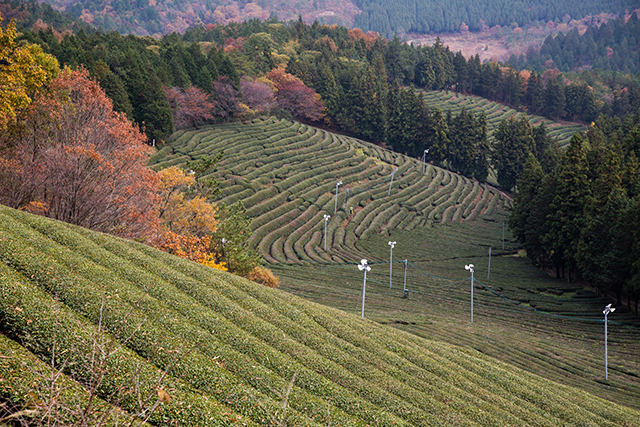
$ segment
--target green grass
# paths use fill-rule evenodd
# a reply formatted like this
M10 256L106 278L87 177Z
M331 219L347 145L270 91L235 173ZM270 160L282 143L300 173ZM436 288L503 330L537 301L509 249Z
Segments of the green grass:
M151 424L206 425L275 425L278 421L283 389L296 374L295 384L288 398L287 425L306 426L334 425L375 426L397 425L540 426L574 425L601 426L637 425L640 412L611 403L567 385L547 380L473 350L427 339L337 310L154 250L147 246L5 208L0 206L0 314L2 321L0 369L0 398L20 407L36 387L22 381L35 365L46 372L52 349L70 360L63 379L68 394L64 398L67 404L90 372L90 344L99 322L121 347L107 363L107 380L99 394L108 401L111 391L137 377L143 393L154 393L160 373L167 368L168 375L159 382L171 397L150 419ZM125 413L135 411L135 394L118 403ZM371 301L381 298L373 290Z

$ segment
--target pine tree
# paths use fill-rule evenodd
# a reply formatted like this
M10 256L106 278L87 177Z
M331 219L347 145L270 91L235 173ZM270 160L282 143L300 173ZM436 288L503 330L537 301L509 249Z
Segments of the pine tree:
M562 82L562 76L558 75L547 80L544 94L544 98L546 106L545 112L550 118L557 119L565 115L565 102L564 85Z
M498 177L498 182L503 189L508 191L515 187L517 181L523 169L528 156L536 151L532 128L527 117L525 115L520 119L516 119L514 116L502 121L494 134L496 141L492 158Z
M585 224L584 208L588 202L591 192L588 180L589 169L587 160L588 144L578 133L572 137L570 144L554 174L556 190L550 203L550 209L552 213L548 216L549 224L549 230L543 239L553 250L554 258L553 260L558 276L562 270L562 277L566 277L567 272L569 280L573 278L577 268L575 256L580 238L580 233Z
M540 240L540 235L537 228L531 228L531 224L536 220L535 216L541 214L534 208L536 199L543 187L541 186L544 176L542 169L536 158L530 153L525 162L522 173L517 182L518 191L515 196L514 205L508 220L509 228L518 241L524 244L528 256L534 264L539 265L544 264L545 255Z

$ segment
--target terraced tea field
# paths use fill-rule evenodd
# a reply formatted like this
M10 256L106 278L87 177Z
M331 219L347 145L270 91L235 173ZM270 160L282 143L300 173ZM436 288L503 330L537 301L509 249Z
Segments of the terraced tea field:
M431 108L438 107L445 112L450 110L454 116L460 113L463 107L477 115L483 110L487 117L489 134L490 138L493 132L499 125L501 121L515 115L518 117L526 113L519 112L508 106L473 95L456 94L454 91L429 91L424 93L426 104ZM573 135L577 132L583 132L587 130L587 126L582 124L569 122L555 121L539 116L527 114L532 125L537 127L540 123L544 123L550 136L557 139L561 146L567 145Z
M224 150L224 157L213 176L221 182L222 194L221 201L230 204L242 201L253 221L254 232L250 241L270 263L296 264L314 262L345 262L359 260L363 254L356 243L378 233L388 234L392 230L411 230L437 223L445 224L476 221L510 205L510 199L495 189L462 176L356 139L330 133L298 123L271 118L246 124L230 124L175 134L151 160L152 167L159 169L174 165L184 166L187 161ZM324 232L324 215L332 217L326 223L326 251Z
M640 409L640 321L620 307L609 321L609 380L604 382L602 338L602 307L611 301L579 286L555 279L531 266L526 259L516 256L517 247L504 227L511 199L491 187L352 138L332 134L304 125L270 118L243 124L231 124L178 133L151 159L155 169L179 164L224 150L226 154L213 175L222 182L222 201L231 204L241 199L254 219L252 241L281 280L281 290L360 316L362 296L362 275L355 266L362 257L373 263L368 278L365 317L421 336L473 349L552 380L580 388L606 399ZM475 324L469 322L469 276L463 267L470 262L476 264ZM407 262L407 298L403 298L405 258ZM397 241L391 266L389 240ZM326 224L326 251L324 233L324 215L331 216ZM493 249L489 280L488 251Z
M110 425L249 426L271 425L320 426L588 426L593 427L638 426L640 411L612 403L572 387L545 379L475 351L423 338L376 323L155 250L150 247L0 206L0 380L0 419L13 410L13 419L4 418L3 424L21 421L31 426L51 402L55 418L65 425L81 425L81 410L88 404L87 388L98 377L103 378L93 403L97 416ZM147 397L158 405L154 412L144 411ZM149 414L148 424L139 421Z

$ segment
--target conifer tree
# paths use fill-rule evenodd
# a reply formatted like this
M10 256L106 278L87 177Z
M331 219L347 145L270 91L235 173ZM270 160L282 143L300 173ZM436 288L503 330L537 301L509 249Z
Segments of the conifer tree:
M562 272L562 276L572 280L575 276L577 266L575 256L580 238L580 233L585 224L584 208L587 203L591 194L591 187L588 181L589 168L587 159L588 143L577 133L572 138L570 144L554 174L555 183L555 192L550 203L550 209L552 213L548 216L549 224L549 230L544 237L544 241L553 248L554 257L553 261L558 275Z
M498 176L498 182L502 188L508 191L514 188L519 177L524 167L524 164L528 156L536 152L535 142L533 136L533 130L526 115L519 119L512 117L502 121L494 134L496 141L492 157Z

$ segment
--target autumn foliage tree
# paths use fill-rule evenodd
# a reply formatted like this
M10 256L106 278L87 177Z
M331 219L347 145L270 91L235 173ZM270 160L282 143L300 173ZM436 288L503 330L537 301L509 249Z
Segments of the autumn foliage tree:
M265 77L273 83L276 89L276 100L279 107L296 117L317 121L323 117L324 106L319 95L316 91L308 87L298 78L286 72L282 66L269 72Z
M212 94L214 98L216 106L216 112L218 116L225 120L230 120L234 118L239 110L240 94L233 85L233 81L227 76L220 76L217 81L214 82L212 86Z
M240 82L240 89L243 96L243 104L256 113L261 113L270 111L276 104L275 96L274 92L275 88L270 81L263 78L254 80L253 79L243 78Z
M156 173L147 166L150 149L145 143L146 137L121 113L114 112L111 101L97 83L89 78L89 71L64 69L34 100L18 121L2 136L0 156L0 203L92 229L128 237L144 238L154 232L157 220L156 206L158 202Z
M216 105L209 99L209 95L201 89L195 86L191 86L184 90L176 87L170 88L165 87L165 91L170 105L171 105L174 121L174 125L179 128L191 127L197 127L198 123L214 119L213 113Z
M227 270L223 263L217 262L215 248L212 244L212 235L218 229L218 222L215 217L216 209L214 205L208 203L204 197L197 195L193 197L187 197L187 190L196 184L194 176L177 167L173 166L162 170L158 174L160 180L161 200L159 206L160 227L157 235L151 242L155 247L169 253L221 270Z
M30 104L37 89L57 75L59 69L57 60L52 56L44 53L40 46L32 44L18 44L15 39L17 35L15 23L11 21L5 30L0 26L0 131L8 125ZM2 17L0 13L0 24L2 23Z

